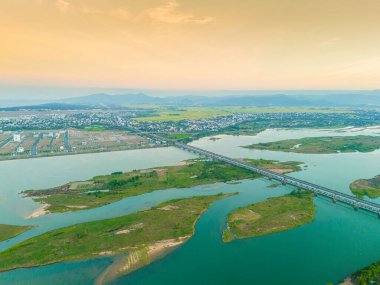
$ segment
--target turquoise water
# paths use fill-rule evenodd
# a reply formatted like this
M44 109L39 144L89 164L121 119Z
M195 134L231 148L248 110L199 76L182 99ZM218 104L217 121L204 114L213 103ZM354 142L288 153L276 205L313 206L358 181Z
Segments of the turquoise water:
M112 258L96 259L84 261L56 264L56 265L30 269L22 269L11 272L2 273L0 277L0 283L3 284L32 285L51 284L58 285L78 284L83 285L91 285L95 282L97 278L112 262Z
M260 201L268 197L277 196L291 191L292 187L267 188L272 183L264 179L246 180L236 185L218 184L191 188L164 190L126 199L100 208L72 213L56 214L28 220L23 218L39 206L29 199L22 198L17 193L25 189L47 187L116 171L176 164L193 156L174 148L156 150L142 150L13 161L0 162L0 223L34 224L40 226L8 242L0 243L0 250L45 231L80 222L106 218L134 212L172 198L240 191L240 195L226 198L213 204L196 225L196 235L185 244L167 256L129 275L115 280L113 284L269 284L317 284L336 283L352 272L380 258L378 247L380 235L380 221L373 215L344 206L334 204L322 198L316 198L317 212L314 222L294 230L252 239L239 240L225 245L221 240L221 233L225 225L225 216L232 210L238 207ZM192 143L194 145L233 157L245 157L304 161L308 167L303 171L291 175L348 193L348 185L355 179L372 177L380 172L380 152L320 155L309 155L250 150L238 147L254 143L289 138L312 136L367 134L378 135L380 129L344 129L337 132L329 130L268 130L254 137L244 136L220 136L222 140L212 141L206 138ZM105 258L71 263L59 264L37 268L17 270L0 274L0 284L92 284L98 275L107 268L112 260Z

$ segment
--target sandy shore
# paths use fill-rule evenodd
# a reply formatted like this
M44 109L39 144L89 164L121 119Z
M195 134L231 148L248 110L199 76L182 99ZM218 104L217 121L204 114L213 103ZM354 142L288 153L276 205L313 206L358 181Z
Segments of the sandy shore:
M148 246L148 251L149 257L153 258L153 259L158 257L165 253L169 250L177 247L187 241L190 237L191 236L186 236L176 239L172 239L160 241L150 246Z
M151 245L147 246L143 252L139 251L132 251L127 257L126 262L123 267L119 268L119 273L125 274L137 269L144 265L148 264L167 253L171 250L179 246L188 240L191 236L186 236L176 239L171 239L159 241ZM145 258L148 257L148 260Z
M177 239L173 239L163 240L139 249L131 250L127 255L123 255L117 258L112 265L109 266L97 279L93 285L100 285L107 284L122 275L125 275L142 267L151 263L152 262L168 253L187 241L191 236L185 236ZM109 255L113 254L113 252L102 252L102 255Z
M293 169L281 169L279 168L275 169L271 169L269 168L268 170L281 174L293 172L295 170Z
M351 278L349 277L350 278L346 278L343 283L338 284L340 285L354 285L354 283L353 283Z
M50 212L46 209L51 205L47 204L44 204L44 205L34 211L29 215L28 215L24 218L29 219L31 219L36 218L47 214Z

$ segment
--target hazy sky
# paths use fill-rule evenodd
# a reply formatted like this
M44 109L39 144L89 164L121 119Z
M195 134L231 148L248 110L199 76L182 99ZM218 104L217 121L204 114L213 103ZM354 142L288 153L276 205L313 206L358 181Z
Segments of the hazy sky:
M363 89L380 88L380 0L143 0L0 0L0 85L46 85L103 87L201 89Z

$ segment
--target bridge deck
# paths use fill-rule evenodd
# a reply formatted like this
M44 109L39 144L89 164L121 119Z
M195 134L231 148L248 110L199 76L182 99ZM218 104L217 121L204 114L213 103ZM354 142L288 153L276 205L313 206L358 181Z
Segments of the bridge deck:
M259 167L250 165L246 163L221 155L189 145L177 142L175 142L175 146L185 150L209 157L215 159L226 162L233 165L249 170L275 180L279 181L284 184L294 185L293 186L311 191L316 194L328 197L334 200L351 205L355 208L360 208L380 215L380 205L369 201L362 200L350 195L305 181L285 175L281 174Z

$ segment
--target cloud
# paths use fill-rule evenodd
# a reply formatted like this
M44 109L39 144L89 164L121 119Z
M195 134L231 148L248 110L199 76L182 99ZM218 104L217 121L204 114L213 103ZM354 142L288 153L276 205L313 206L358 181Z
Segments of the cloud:
M137 22L143 19L148 19L152 21L167 24L206 24L214 21L213 17L199 17L189 12L181 11L180 6L177 0L166 0L160 5L145 9L140 11L132 12L126 7L117 7L110 9L101 9L91 6L74 7L68 0L56 0L55 5L62 12L66 12L67 10L76 8L79 12L90 15L113 17L125 20L133 21ZM37 1L44 1L42 0L34 0Z
M320 42L318 45L318 46L322 48L326 48L334 46L341 41L341 38L339 37L332 37L334 38L329 38L325 40Z
M142 14L146 15L153 20L169 24L182 24L186 23L205 24L215 20L211 17L197 17L191 13L181 12L179 9L179 3L175 0L169 0L159 6L147 10Z
M61 12L65 12L70 8L71 4L71 3L65 0L57 0L55 4L55 5Z
M85 7L81 11L86 14L95 15L103 15L113 17L117 17L123 19L132 19L133 17L131 13L128 9L124 8L113 9L107 10L94 9Z

